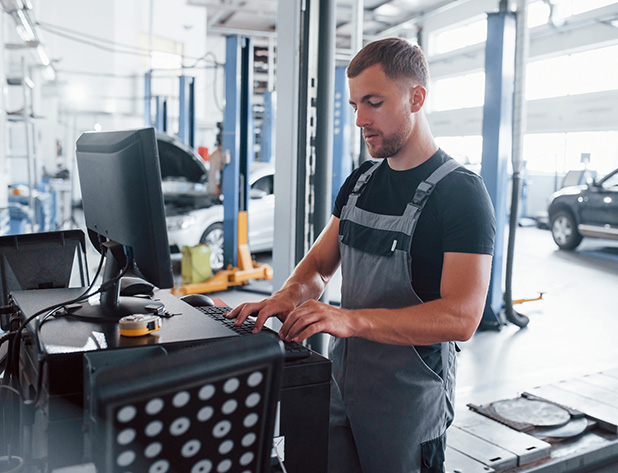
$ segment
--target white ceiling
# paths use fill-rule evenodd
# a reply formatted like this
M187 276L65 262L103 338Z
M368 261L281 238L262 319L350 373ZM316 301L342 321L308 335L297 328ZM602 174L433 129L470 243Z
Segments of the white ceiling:
M241 30L248 35L252 32L269 34L275 32L276 24L278 0L188 0L188 4L205 6L207 8L208 26L212 32L231 30ZM427 14L445 9L456 3L465 3L466 0L366 0L362 1L364 12L363 33L365 37L375 37L396 34L403 24ZM336 0L337 46L346 47L349 43L352 30L352 18L354 11L353 4L358 0Z

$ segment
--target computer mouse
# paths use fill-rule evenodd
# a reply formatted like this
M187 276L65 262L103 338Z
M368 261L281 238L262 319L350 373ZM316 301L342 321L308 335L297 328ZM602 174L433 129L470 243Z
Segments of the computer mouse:
M154 290L154 286L148 282L143 279L136 277L126 276L121 278L120 285L120 296L135 296L139 295L150 296L152 295Z
M184 302L194 307L213 306L215 305L214 301L209 297L203 294L190 294L181 297L180 299Z

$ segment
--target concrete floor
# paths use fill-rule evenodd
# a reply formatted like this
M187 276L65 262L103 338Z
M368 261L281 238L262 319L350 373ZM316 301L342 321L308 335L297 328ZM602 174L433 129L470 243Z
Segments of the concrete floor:
M507 324L497 331L478 331L469 341L460 344L462 350L458 356L458 371L455 407L460 419L468 404L483 405L497 400L514 398L534 387L618 367L618 315L615 292L618 287L618 241L584 239L577 251L567 252L558 250L552 239L549 231L531 227L520 227L517 231L513 284L513 299L534 299L542 292L542 299L517 305L516 310L528 316L531 323L523 329ZM244 288L208 294L222 300L230 306L263 299L273 290L270 281L254 281ZM574 451L578 454L588 449L587 442L608 442L596 435L592 440L583 436L580 441L552 450L552 462ZM340 278L337 274L331 283L329 294L331 300L338 303ZM553 467L550 461L548 468L552 473L566 471L581 471L577 465L570 469L561 469L563 464ZM272 263L272 254L258 254L255 259L264 263ZM97 258L88 259L91 270L96 267ZM602 472L616 471L613 464ZM180 284L180 274L175 274L176 282ZM516 471L529 471L527 465Z
M481 404L517 396L520 392L535 386L618 367L618 300L615 295L618 288L618 241L585 239L576 251L568 252L558 250L548 231L534 227L520 227L517 231L513 281L513 299L533 299L543 292L543 299L515 306L517 311L530 317L530 324L524 330L509 324L496 331L479 331L469 341L460 344L462 351L458 354L457 409L466 409L466 403ZM208 294L222 300L230 306L263 299L272 291L271 281L254 281L242 288ZM340 279L337 274L330 285L329 294L331 300L338 304ZM256 255L258 262L272 263L272 254L265 253ZM98 262L98 255L89 255L89 267L93 272ZM175 273L175 280L180 284L180 275Z
M510 398L531 387L598 371L618 367L618 312L616 294L618 287L618 242L586 238L576 252L566 252L558 250L548 231L532 227L519 227L517 232L513 282L513 299L533 299L543 292L542 300L518 304L515 309L531 318L528 327L522 329L508 324L498 331L479 331L468 342L462 343L458 362L457 409L465 409L467 403L482 404L500 399ZM221 299L232 307L244 302L261 300L271 288L269 281L255 281L243 289L210 294ZM330 299L338 300L338 278L331 282ZM256 256L260 262L270 262L270 254L262 254Z

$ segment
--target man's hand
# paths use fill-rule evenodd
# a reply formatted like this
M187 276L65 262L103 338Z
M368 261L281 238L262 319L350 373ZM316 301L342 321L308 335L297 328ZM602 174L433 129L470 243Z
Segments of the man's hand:
M267 319L275 316L284 323L289 313L295 309L295 304L284 296L279 294L274 295L257 303L246 303L237 307L225 316L229 318L236 318L235 325L239 326L246 320L248 316L257 316L254 327L254 333L261 331Z
M280 338L285 341L292 341L301 342L313 335L319 333L328 333L334 336L342 338L350 337L354 335L355 322L351 311L333 307L315 300L309 300L288 314L279 333Z
M281 289L268 298L260 302L242 304L226 315L229 319L236 318L235 325L240 325L250 316L257 316L254 332L261 331L268 318L275 316L285 324L291 313L297 313L293 319L296 324L298 315L318 309L325 314L333 315L338 311L334 308L332 314L326 305L317 303L314 299L319 298L328 282L339 266L340 260L338 238L339 218L332 216L327 225L307 254L294 270ZM324 323L318 325L332 328L333 333L342 333L346 330L336 330L332 323ZM307 324L317 323L312 317ZM290 338L299 338L297 334ZM303 335L303 340L310 335Z

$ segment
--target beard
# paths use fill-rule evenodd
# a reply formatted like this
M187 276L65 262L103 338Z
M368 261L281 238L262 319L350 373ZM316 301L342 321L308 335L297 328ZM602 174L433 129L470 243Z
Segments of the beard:
M396 156L406 143L411 134L411 126L409 120L402 120L400 128L396 132L389 136L385 136L380 130L363 129L363 136L368 135L377 135L380 139L378 145L365 142L369 153L374 159L383 159Z

